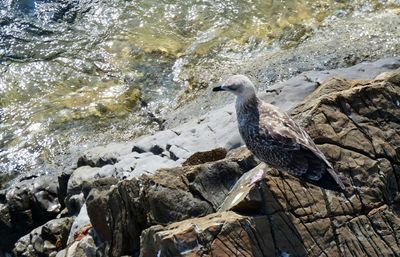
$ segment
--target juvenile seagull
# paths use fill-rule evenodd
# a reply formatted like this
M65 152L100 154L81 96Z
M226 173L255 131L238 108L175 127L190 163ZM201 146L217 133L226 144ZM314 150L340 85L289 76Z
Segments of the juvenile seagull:
M290 118L287 114L276 107L260 100L256 95L256 90L249 78L243 75L234 75L227 80L223 85L213 88L213 91L227 91L236 95L236 109L239 132L249 150L258 158L270 166L281 171L286 171L299 178L328 189L339 190L338 186L343 190L345 189L344 185L322 152L318 149L309 135Z

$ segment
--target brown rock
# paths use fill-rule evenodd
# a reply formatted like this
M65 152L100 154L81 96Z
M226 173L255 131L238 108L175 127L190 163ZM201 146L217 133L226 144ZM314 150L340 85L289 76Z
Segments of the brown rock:
M300 239L296 233L286 235L281 232L290 230L290 222L283 216L279 215L273 215L269 218L266 216L242 216L233 212L223 212L216 214L212 214L202 218L195 218L175 223L165 227L159 226L153 226L143 232L141 239L142 246L140 256L144 257L157 256L261 256L277 256L281 253L276 246L286 250L288 254L296 254L296 256L305 256L305 250L302 246ZM276 232L271 231L271 225L275 226Z
M378 75L375 79L376 80L386 81L395 84L400 84L400 69L399 69L392 71L384 72Z
M166 224L194 217L203 216L215 212L222 203L236 182L244 172L256 164L253 157L243 149L231 154L226 160L207 163L199 165L160 170L154 175L150 177L144 176L138 179L122 181L109 190L92 190L87 199L88 213L94 228L100 236L108 245L106 254L110 256L118 256L131 253L139 250L139 238L143 229L156 224Z
M186 160L182 165L185 166L196 165L220 160L226 157L227 152L225 148L217 148L210 151L199 152L195 153L188 158Z

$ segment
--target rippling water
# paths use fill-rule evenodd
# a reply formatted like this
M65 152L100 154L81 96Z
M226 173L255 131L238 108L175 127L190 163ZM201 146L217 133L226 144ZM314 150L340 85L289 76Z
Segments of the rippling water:
M0 172L22 172L39 166L44 162L55 162L57 156L64 153L76 153L90 145L111 141L126 140L159 129L162 125L161 116L178 105L183 104L202 92L211 82L215 82L223 69L232 72L240 70L240 66L257 53L278 47L282 49L294 47L308 36L327 17L333 15L340 17L348 16L358 12L368 12L400 6L399 1L341 1L337 0L303 1L202 0L180 1L66 0L0 0Z

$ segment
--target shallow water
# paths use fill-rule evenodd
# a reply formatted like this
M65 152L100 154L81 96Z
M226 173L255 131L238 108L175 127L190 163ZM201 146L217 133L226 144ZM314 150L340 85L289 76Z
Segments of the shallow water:
M198 0L186 1L58 0L0 0L0 172L24 172L49 161L57 167L59 161L57 157L64 153L75 154L90 146L111 141L128 140L161 128L163 115L184 104L203 92L209 84L217 82L221 73L235 73L260 51L272 51L277 48L290 49L309 37L321 22L332 16L338 18L371 13L384 9L400 7L399 1L337 1L332 0L310 1L257 1L247 0L214 1Z

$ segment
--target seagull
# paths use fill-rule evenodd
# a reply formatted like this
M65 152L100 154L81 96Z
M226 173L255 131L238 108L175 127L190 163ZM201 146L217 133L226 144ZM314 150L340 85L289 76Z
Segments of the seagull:
M255 87L248 77L241 75L234 75L221 85L213 88L213 91L226 91L236 95L236 102L235 106L237 115L238 127L240 134L249 150L259 159L271 167L281 171L286 172L305 181L319 186L323 188L337 191L346 189L332 166L321 151L317 147L309 135L286 114L277 107L262 101L257 97Z

